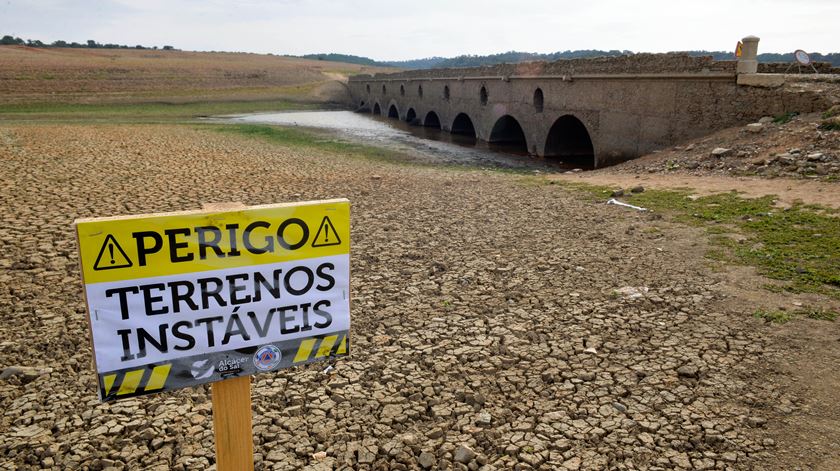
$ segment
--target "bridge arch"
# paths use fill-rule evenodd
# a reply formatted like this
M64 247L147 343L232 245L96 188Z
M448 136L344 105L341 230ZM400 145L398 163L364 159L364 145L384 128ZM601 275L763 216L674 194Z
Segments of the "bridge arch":
M429 111L424 118L423 125L427 127L434 127L440 129L441 125L440 119L436 112L432 111Z
M547 135L544 150L545 157L554 157L583 167L594 168L596 164L594 148L590 133L582 121L571 114L561 116L554 121Z
M450 130L451 134L456 134L470 136L476 139L477 135L476 130L472 120L466 113L460 112L462 113L457 114L452 123Z
M380 115L382 114L380 104L377 102L376 102L373 107L372 112L373 114Z
M487 139L490 144L499 144L503 145L511 150L528 152L528 145L524 130L517 119L510 115L506 114L497 119L492 128Z
M414 108L409 108L407 112L406 111L405 121L409 123L413 123L416 120L417 116L415 111Z
M388 118L392 118L399 119L399 111L396 105L397 104L392 104L389 106L388 113Z

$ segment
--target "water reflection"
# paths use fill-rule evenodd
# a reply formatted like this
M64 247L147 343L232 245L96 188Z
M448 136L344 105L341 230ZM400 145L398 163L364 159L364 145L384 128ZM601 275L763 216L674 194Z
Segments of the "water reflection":
M412 125L399 120L366 113L357 113L349 111L302 111L298 112L266 113L245 115L229 118L227 122L242 122L318 128L332 131L340 138L353 142L386 148L412 155L433 163L455 164L476 166L556 171L574 168L574 166L555 160L529 156L524 146L515 144L489 144L468 135L454 134L435 127Z

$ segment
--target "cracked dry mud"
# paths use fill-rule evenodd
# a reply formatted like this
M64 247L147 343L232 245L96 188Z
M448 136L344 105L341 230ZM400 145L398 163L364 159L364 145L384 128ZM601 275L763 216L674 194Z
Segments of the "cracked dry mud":
M324 363L253 377L256 469L748 469L774 449L765 426L770 402L792 409L797 407L759 373L769 343L749 316L728 307L720 276L705 268L702 240L689 230L618 207L593 204L558 185L536 185L517 175L388 164L306 149L291 149L232 135L186 127L86 125L9 125L0 127L0 283L0 363L30 368L0 380L0 469L206 469L215 462L209 389L203 387L107 404L97 402L72 223L75 218L201 208L202 203L236 201L251 204L344 197L352 201L352 355L324 374ZM662 231L643 230L655 223Z

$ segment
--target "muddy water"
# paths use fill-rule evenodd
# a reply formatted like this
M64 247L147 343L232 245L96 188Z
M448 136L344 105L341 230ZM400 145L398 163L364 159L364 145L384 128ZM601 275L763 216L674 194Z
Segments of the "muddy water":
M295 111L297 112L263 113L229 117L225 122L242 123L254 123L315 128L326 130L343 140L356 143L376 146L400 152L430 163L451 164L485 167L550 171L562 171L575 168L568 164L555 160L529 156L526 151L515 146L487 144L468 136L457 135L434 128L410 125L399 120L369 114L346 111Z

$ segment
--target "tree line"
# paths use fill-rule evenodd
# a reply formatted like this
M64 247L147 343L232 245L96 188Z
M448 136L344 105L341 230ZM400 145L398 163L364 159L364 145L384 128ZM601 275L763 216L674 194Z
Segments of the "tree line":
M530 61L553 61L566 59L628 56L636 53L628 50L567 50L544 54L513 51L489 55L463 55L451 58L437 57L400 61L378 61L365 57L343 54L329 53L298 56L303 58L375 66L395 67L405 69L452 68L465 67L473 67L506 63L514 63ZM679 51L692 56L710 56L715 60L735 60L734 52L728 51L715 51L695 50L693 51ZM792 63L794 59L794 52L788 53L763 53L758 55L758 61L768 63L775 62ZM810 53L812 60L816 62L828 62L835 66L840 66L840 53Z
M108 43L104 44L99 43L94 40L88 40L84 43L73 42L69 42L62 40L58 40L51 43L45 43L39 40L26 39L27 40L9 35L4 35L0 40L0 45L23 45L31 47L46 48L54 47L55 48L84 48L119 49L142 49L157 50L158 46L149 47L141 45L132 46ZM174 46L166 45L161 48L163 50L174 50Z

